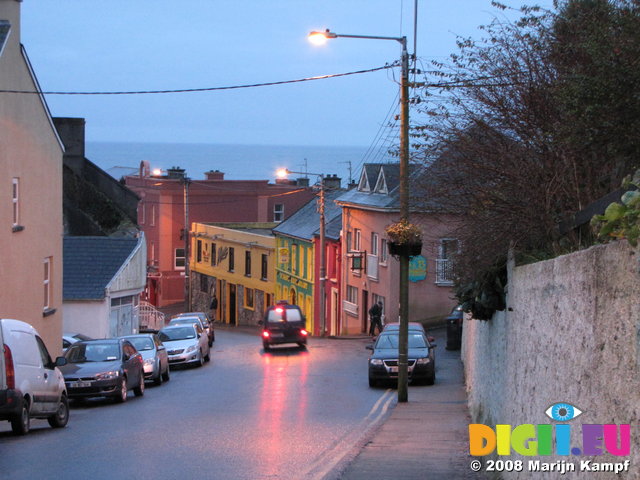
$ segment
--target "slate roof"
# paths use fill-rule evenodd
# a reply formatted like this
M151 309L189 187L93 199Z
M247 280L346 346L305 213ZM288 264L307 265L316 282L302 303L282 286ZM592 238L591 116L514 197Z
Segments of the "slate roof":
M314 198L272 230L276 234L285 235L298 238L309 241L313 240L314 236L319 235L320 223L320 215L318 211L317 199ZM342 208L333 201L345 191L341 190L325 190L325 235L329 238L335 238L335 236L329 237L329 234L334 235L333 230L329 230L329 225L333 225L333 221L339 217L341 223Z
M105 298L105 289L135 249L139 240L135 238L125 238L78 236L65 236L63 242L63 300L100 300Z

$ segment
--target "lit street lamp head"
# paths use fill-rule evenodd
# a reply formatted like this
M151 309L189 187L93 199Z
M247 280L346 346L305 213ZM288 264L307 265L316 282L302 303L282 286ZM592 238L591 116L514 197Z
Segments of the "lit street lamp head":
M337 35L328 29L327 28L324 32L320 31L313 31L309 33L308 38L310 42L316 45L321 45L325 43L328 39L337 38Z

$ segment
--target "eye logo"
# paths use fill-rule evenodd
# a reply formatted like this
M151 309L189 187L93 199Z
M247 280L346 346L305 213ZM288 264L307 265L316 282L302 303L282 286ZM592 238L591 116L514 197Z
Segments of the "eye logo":
M577 417L583 413L580 409L568 403L563 402L559 402L550 406L545 412L546 415L553 420L563 422L572 420Z

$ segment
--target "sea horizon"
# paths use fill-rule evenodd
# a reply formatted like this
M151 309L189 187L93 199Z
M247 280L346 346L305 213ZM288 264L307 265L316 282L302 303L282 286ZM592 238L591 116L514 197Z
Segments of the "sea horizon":
M342 179L342 185L346 186L349 180L358 181L363 163L393 161L387 154L383 160L380 153L373 155L367 146L326 146L235 144L160 142L128 142L86 141L85 157L116 178L139 169L140 162L146 160L152 168L166 169L176 167L186 169L186 175L195 180L204 179L206 171L219 170L225 174L225 179L234 180L264 180L275 181L277 170L284 167L297 173L291 177L304 176L304 171L313 180L315 174L336 175Z

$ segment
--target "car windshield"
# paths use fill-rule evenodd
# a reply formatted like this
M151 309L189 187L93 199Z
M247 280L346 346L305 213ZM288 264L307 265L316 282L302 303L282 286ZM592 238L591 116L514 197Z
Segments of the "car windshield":
M300 311L296 308L290 308L276 307L268 312L267 321L276 323L279 322L284 322L285 320L289 322L301 321L302 317Z
M150 337L129 337L128 339L134 346L138 351L146 351L153 350L154 344Z
M180 318L175 318L170 321L170 325L185 324L200 324L200 319L196 317L178 317Z
M159 336L162 341L175 341L180 340L191 339L196 338L196 334L193 327L187 327L164 329L159 332Z
M76 343L70 347L66 354L67 363L101 362L118 360L120 357L119 346L115 343Z
M384 334L379 336L375 348L378 349L393 349L397 350L399 343L399 335L394 333L395 334ZM410 332L408 336L408 348L426 348L427 346L425 339L423 335L418 333L412 333Z

